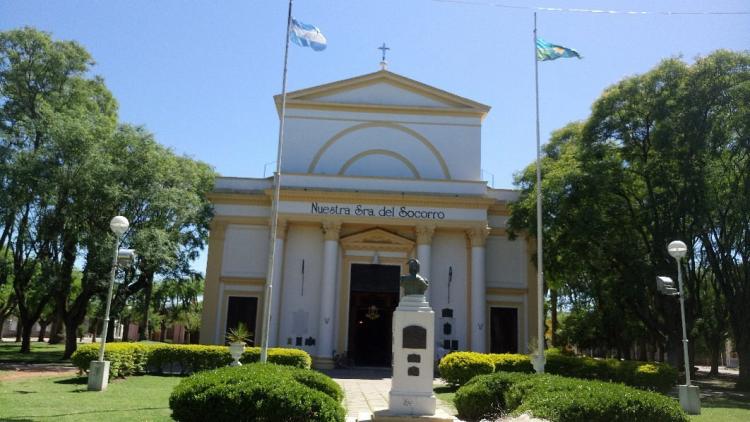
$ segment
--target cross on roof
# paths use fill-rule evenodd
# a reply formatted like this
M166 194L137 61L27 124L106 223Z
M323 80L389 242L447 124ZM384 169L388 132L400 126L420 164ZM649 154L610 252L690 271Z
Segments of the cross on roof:
M376 48L382 51L382 62L386 62L386 51L391 49L389 47L388 48L384 42L381 47Z

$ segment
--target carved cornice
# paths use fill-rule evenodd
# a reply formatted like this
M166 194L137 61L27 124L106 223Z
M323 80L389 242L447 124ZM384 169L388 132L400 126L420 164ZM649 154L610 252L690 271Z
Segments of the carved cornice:
M326 220L322 222L322 232L323 230L325 240L338 240L340 235L341 227L342 223L340 221Z
M477 225L466 230L467 235L471 242L472 247L481 247L485 246L486 240L491 231L490 227L485 224L481 225Z
M386 251L392 251L408 253L414 248L414 241L379 228L375 228L362 232L349 235L342 238L340 243L345 250L363 250Z
M435 229L435 225L416 225L417 245L431 245Z

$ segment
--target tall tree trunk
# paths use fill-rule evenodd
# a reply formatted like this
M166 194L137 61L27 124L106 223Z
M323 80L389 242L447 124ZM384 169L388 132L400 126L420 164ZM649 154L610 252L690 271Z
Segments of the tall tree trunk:
M741 346L738 341L736 345L735 345L739 360L739 378L735 388L745 391L750 391L750 342L744 342Z
M31 334L35 320L25 320L22 325L21 336L21 346L20 353L26 354L31 353L30 343L31 341Z
M721 352L721 348L714 345L709 346L710 358L710 362L711 366L709 374L713 376L718 376L719 372L718 370L720 363Z
M160 336L160 342L164 342L166 338L166 325L164 321L162 320L160 324L160 333L159 338Z
M139 340L145 340L150 339L149 326L149 316L150 309L153 286L153 275L146 282L144 297L144 302L143 319L140 327L139 328Z
M107 339L106 341L108 342L112 342L116 339L114 339L114 334L116 326L115 322L118 321L111 317L108 327L106 335Z
M122 342L126 342L129 341L129 333L130 317L127 317L123 319L123 327Z
M61 334L63 330L63 319L62 315L56 315L51 324L48 343L51 344L57 344L61 343L63 338Z
M3 340L4 328L6 319L8 317L0 313L0 342L4 341Z
M39 322L40 326L40 329L39 334L37 340L39 342L44 342L44 338L46 333L47 326L50 324L46 321L41 321Z
M77 349L77 330L78 326L73 324L65 324L65 349L63 359L69 359L72 355Z
M22 324L20 318L19 318L18 322L17 320L16 331L15 342L17 343L21 342L22 334Z
M558 347L559 343L557 335L558 325L558 289L550 289L550 298L551 320L551 347Z

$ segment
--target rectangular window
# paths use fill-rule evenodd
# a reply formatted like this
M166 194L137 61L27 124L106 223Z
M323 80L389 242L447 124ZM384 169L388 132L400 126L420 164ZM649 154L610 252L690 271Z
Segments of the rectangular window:
M226 331L233 328L237 328L240 323L243 323L252 334L251 339L247 344L251 346L255 345L258 339L256 339L257 332L256 327L256 322L258 299L257 297L246 297L230 296L228 299Z
M518 309L514 308L492 307L490 314L490 349L491 353L518 353Z

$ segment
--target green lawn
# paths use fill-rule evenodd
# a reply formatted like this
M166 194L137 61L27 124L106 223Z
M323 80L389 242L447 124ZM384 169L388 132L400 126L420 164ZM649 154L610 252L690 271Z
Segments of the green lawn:
M724 398L702 398L701 405L701 415L691 416L691 421L710 422L718 421L725 422L743 422L750 421L750 401L742 401Z
M0 421L97 421L171 421L168 399L173 387L183 378L164 376L135 376L122 380L113 380L105 392L87 392L86 377L66 376L64 377L36 377L0 382Z
M62 360L65 346L62 344L50 345L44 342L37 342L33 341L31 344L31 354L20 354L20 343L16 342L4 342L0 343L0 363L56 363L69 362L69 360Z

